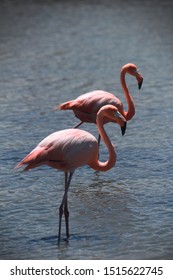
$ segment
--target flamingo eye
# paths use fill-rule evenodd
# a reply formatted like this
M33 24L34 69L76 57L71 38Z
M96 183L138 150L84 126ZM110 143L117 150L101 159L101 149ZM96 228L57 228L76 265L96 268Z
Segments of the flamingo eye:
M116 111L115 113L115 117L120 119L125 122L126 122L126 120L119 111Z
M115 117L119 118L123 117L122 116L119 111L116 111L115 113Z

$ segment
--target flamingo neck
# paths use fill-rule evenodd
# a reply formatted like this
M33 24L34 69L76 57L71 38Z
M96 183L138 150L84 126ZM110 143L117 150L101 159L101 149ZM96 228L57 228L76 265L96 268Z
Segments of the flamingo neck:
M133 100L131 95L127 87L125 79L126 71L126 69L124 69L121 71L121 75L120 77L122 88L124 92L124 96L125 95L128 107L128 111L126 112L124 112L124 117L125 117L127 121L131 119L135 114L135 108Z
M106 146L107 146L109 154L109 158L106 162L102 162L98 160L98 158L93 162L90 164L88 165L94 169L98 171L106 171L110 169L115 165L116 161L116 153L114 148L103 126L104 112L99 112L97 116L97 122L96 120L98 130L101 137Z

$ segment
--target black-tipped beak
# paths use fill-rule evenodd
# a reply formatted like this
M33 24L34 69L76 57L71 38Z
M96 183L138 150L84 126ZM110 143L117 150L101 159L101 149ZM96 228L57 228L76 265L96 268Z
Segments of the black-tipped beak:
M124 126L122 128L121 126L122 135L124 135L126 130L126 124L128 123L124 122Z
M140 78L142 79L138 82L138 86L139 90L141 89L143 81L143 78Z

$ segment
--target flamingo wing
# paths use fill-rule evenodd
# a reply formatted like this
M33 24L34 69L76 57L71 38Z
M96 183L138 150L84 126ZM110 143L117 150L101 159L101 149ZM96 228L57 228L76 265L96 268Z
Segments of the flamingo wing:
M123 112L123 105L121 101L116 97L112 94L108 92L100 90L96 90L79 96L79 97L74 100L69 101L62 104L58 107L62 110L73 110L75 115L82 121L85 122L92 122L96 123L96 115L100 108L108 104L116 106L120 112Z
M51 134L41 141L36 147L36 148L31 151L16 167L17 169L23 165L27 165L24 170L28 170L44 164L48 165L52 167L60 170L67 171L73 170L82 165L90 163L93 159L97 157L98 153L98 146L96 138L91 134L85 131L77 129L65 129L67 130L62 130Z

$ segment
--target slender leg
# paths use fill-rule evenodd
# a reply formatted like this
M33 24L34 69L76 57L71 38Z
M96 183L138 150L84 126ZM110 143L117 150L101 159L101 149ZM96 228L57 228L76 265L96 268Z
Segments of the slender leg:
M58 242L60 242L61 234L61 230L62 218L63 212L65 216L66 230L67 239L69 236L69 221L68 216L69 218L69 213L67 203L67 195L70 184L72 178L73 172L70 172L68 177L68 173L66 171L65 174L65 190L63 198L61 204L59 208L59 225L58 238Z
M101 137L99 133L98 140L98 147L100 147L100 145Z
M98 140L98 158L99 160L100 152L99 151L101 138L100 134L99 133Z
M62 221L63 209L63 205L62 202L59 208L59 225L58 238L58 242L60 242L61 232L61 225Z
M66 231L66 236L68 240L69 237L69 217L68 204L67 199L68 201L68 194L67 192L66 198L64 204L64 213L65 217ZM74 172L70 172L69 177L67 181L68 188L68 190L71 182L71 181L73 173Z
M78 128L79 126L83 124L83 121L79 122L74 128Z
M68 206L67 199L66 199L64 207L64 214L65 218L66 232L66 236L68 240L69 237L69 215Z
M65 172L65 190L63 198L61 204L59 208L59 223L58 238L58 242L60 242L61 236L61 230L62 218L64 210L63 211L64 198L66 190L68 175L69 174Z
M69 238L69 214L67 201L68 197L67 194L64 202L64 214L65 218L66 232L66 237ZM65 173L65 186L69 185L68 184L68 173Z

